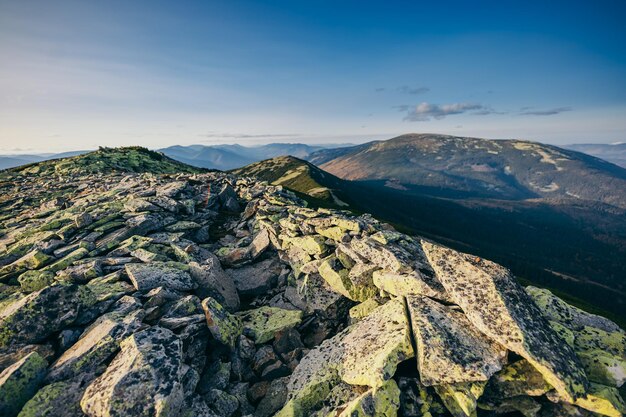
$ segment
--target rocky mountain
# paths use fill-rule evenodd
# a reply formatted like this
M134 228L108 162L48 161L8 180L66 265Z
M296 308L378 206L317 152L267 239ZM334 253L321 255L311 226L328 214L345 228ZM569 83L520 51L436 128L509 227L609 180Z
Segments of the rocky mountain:
M343 179L385 181L389 187L402 188L420 193L455 198L492 198L512 200L542 199L546 201L575 200L585 203L626 208L626 170L602 160L577 152L539 143L517 140L491 140L428 134L408 134L384 141L377 141L346 148L323 150L313 153L308 160L326 171Z
M508 267L527 282L552 288L569 297L571 302L593 308L599 313L609 314L621 323L626 323L626 281L626 265L621 261L626 255L626 211L615 208L610 211L601 211L592 206L575 201L563 200L549 204L539 199L518 201L512 200L440 197L397 186L390 186L389 181L353 181L340 179L307 162L292 157L279 157L256 163L232 172L240 175L251 176L290 189L316 207L347 209L357 213L369 212L378 219L389 221L405 232L419 234L445 243L456 249L490 257Z
M616 143L612 144L577 144L565 145L564 148L588 154L598 158L603 159L621 167L626 169L626 143Z
M179 161L195 166L214 169L227 170L241 167L259 161L278 156L290 155L300 158L304 158L316 151L324 148L320 146L312 146L303 144L276 143L257 146L225 145L218 145L206 146L202 145L182 146L174 146L158 150Z
M424 238L403 234L365 214L359 216L327 208L315 209L281 186L221 172L203 172L142 148L108 149L61 161L43 163L3 172L0 183L0 416L189 416L204 417L227 416L463 416L490 415L559 416L623 415L626 407L618 389L626 378L626 333L612 322L569 305L545 289L521 286L509 270L486 259L456 251Z

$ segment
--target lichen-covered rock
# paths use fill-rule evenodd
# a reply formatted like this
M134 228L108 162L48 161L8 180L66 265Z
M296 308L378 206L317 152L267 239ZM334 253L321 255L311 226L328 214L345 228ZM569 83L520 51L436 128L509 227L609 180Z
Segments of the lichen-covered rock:
M375 309L365 318L352 327L350 332L342 339L344 350L342 358L341 378L346 382L353 385L366 385L372 387L380 386L394 375L397 365L401 362L414 356L407 314L402 300L392 300Z
M80 406L80 401L86 388L78 382L70 381L60 381L46 386L38 390L36 394L25 404L18 416L19 417L85 417Z
M568 304L554 295L548 289L542 289L531 286L527 286L526 290L548 319L560 323L573 330L580 329L586 326L598 328L607 332L624 332L615 323L603 317L588 313L574 306Z
M373 284L372 277L372 268L366 266L362 263L357 263L350 270L344 267L337 257L331 256L323 261L319 267L318 272L335 291L354 301L364 301L376 295L379 292Z
M334 386L340 383L341 379L339 373L344 351L342 340L348 330L347 330L323 342L317 347L309 352L300 362L289 379L288 385L289 399L283 408L277 413L275 417L304 417L310 415L312 410L318 408L329 394Z
M46 360L36 352L31 352L22 359L4 370L0 375L0 415L8 417L12 417L17 415L23 406L36 392L45 377L47 365Z
M541 374L525 359L521 359L506 366L492 377L487 384L484 395L489 398L508 398L520 396L540 396L553 389L545 380Z
M197 285L188 272L181 264L171 263L152 262L148 264L129 263L125 266L126 272L137 290L145 292L161 286L180 291L190 291L197 287Z
M483 392L485 386L485 382L468 382L464 383L441 385L434 386L435 390L450 413L455 417L476 417L477 402Z
M418 271L412 271L405 273L396 273L385 270L373 271L373 283L380 289L390 294L397 296L419 296L419 295L431 297L440 300L449 300L449 298L438 281L434 278L421 273Z
M277 333L286 329L291 328L299 324L302 318L302 311L287 310L275 307L264 306L259 308L239 313L237 315L241 320L243 324L243 334L249 337L258 344L263 344L273 339Z
M375 298L371 298L349 309L349 314L351 321L351 325L370 314L373 310L377 308L380 304Z
M508 270L494 263L449 249L423 240L422 246L439 280L453 300L461 307L472 324L488 337L525 358L544 375L545 379L565 398L571 401L586 394L588 383L580 362L572 349L563 342L551 327L529 295L515 281Z
M78 316L82 309L96 302L90 290L83 286L75 285L56 284L33 293L11 304L0 313L0 347L15 343L35 343L43 340L51 334L71 324Z
M238 316L228 313L214 298L208 297L202 301L202 306L205 313L208 328L214 338L220 342L234 349L234 347L238 338L241 334L243 330L243 326L241 320Z
M612 417L621 417L626 411L626 404L620 395L618 390L613 387L604 386L599 384L591 383L588 391L586 395L575 400L574 404L579 407L601 415ZM563 400L558 393L552 391L548 393L548 398L555 402ZM565 400L565 402L570 402Z
M417 348L417 360L419 373L421 381L425 386L477 381L485 381L501 368L506 356L506 350L496 343L484 338L471 324L462 312L438 303L426 297L407 297L407 304L411 320L412 328Z
M120 341L140 328L142 319L145 314L143 310L138 310L129 314L125 312L121 313L109 313L102 316L86 329L78 341L61 355L51 366L47 379L51 381L56 381L68 379L78 376L89 378L96 375L105 361L114 355L119 349Z
M389 380L379 387L371 389L345 405L345 407L337 417L396 417L400 402L400 392L394 380Z
M183 404L182 371L182 342L170 331L156 326L134 334L121 342L121 350L102 375L95 379L87 388L81 401L81 407L84 413L90 417L119 417L131 415L144 416L176 416Z
M323 254L326 250L325 238L323 236L307 235L309 236L297 237L285 237L283 240L283 247L285 245L302 249L305 252L310 255L319 255Z

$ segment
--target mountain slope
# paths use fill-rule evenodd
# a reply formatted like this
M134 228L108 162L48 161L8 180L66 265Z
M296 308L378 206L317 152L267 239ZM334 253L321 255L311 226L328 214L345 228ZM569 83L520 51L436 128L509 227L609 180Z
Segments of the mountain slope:
M626 170L602 160L577 152L532 142L513 140L490 140L427 134L410 134L383 141L372 142L349 148L319 151L306 158L312 163L341 178L355 180L390 180L389 186L404 187L422 193L459 198L473 197L518 200L537 198L548 200L580 200L626 209Z
M158 152L139 147L125 147L123 148L100 148L99 150L66 158L54 159L12 168L0 173L0 179L10 178L17 174L36 176L43 176L51 174L62 175L96 173L121 172L177 173L181 172L185 173L202 172L206 170L188 165L170 158Z
M615 144L574 144L562 146L565 148L580 152L605 160L626 169L626 143L617 143Z
M342 190L346 188L344 181L324 171L305 161L292 156L281 156L259 162L237 169L230 171L239 176L250 176L274 185L281 185L297 192L341 206L346 206L348 205L337 196L343 194Z

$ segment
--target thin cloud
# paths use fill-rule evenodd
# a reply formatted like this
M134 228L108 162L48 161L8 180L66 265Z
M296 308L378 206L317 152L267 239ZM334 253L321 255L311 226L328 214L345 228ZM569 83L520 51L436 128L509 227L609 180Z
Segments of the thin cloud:
M378 87L380 88L376 88L375 91L378 92L382 92L386 90L386 88L382 87Z
M522 108L520 113L521 115L542 116L549 116L559 114L565 112L572 111L572 107L561 107L543 110L530 110L531 106Z
M498 113L490 107L475 103L456 103L440 105L423 102L415 106L401 105L393 107L401 111L407 113L403 120L408 121L427 121L435 119L439 120L452 115L456 115L466 113L470 113L476 115L484 115Z
M398 91L402 93L414 95L423 94L428 92L431 90L427 87L411 87L404 85L406 86L401 86L397 88L397 92Z

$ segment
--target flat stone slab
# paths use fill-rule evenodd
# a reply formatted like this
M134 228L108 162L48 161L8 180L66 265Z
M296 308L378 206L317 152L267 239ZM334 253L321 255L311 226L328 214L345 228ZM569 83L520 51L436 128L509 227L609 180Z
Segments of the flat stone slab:
M470 255L462 253L422 240L422 247L439 280L453 300L460 306L471 323L486 336L528 360L559 393L563 397L573 402L575 398L584 396L588 386L588 382L580 362L573 350L558 336L540 310L523 288L518 284L507 269L492 262Z
M364 385L372 387L380 386L394 375L398 364L414 356L414 351L412 346L408 319L403 300L395 299L375 309L367 316L357 323L343 340L344 350L342 361L341 377L346 382L353 385Z
M411 320L412 328L417 348L417 362L421 382L426 386L488 380L490 376L501 369L506 357L506 349L498 344L493 342L477 331L461 311L443 305L426 297L407 297L407 304Z
M138 291L147 291L159 287L165 287L173 290L184 291L190 291L196 288L197 284L186 270L182 269L175 263L152 262L148 264L132 263L126 264L125 268L127 273L133 284Z

